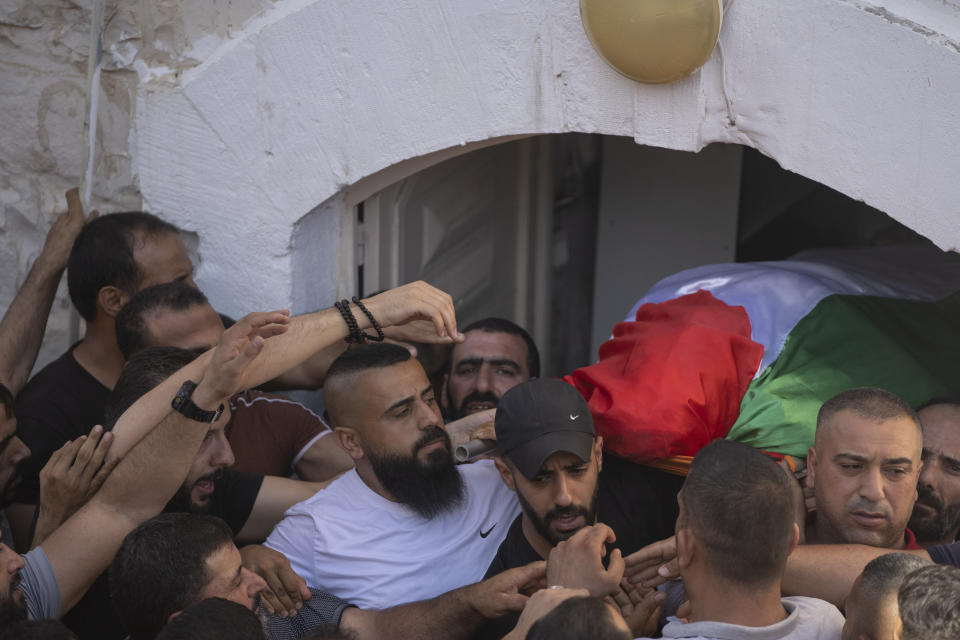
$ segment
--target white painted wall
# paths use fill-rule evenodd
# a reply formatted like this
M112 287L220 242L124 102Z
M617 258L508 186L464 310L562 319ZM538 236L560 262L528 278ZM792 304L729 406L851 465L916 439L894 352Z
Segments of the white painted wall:
M957 0L736 0L725 18L721 47L701 71L675 85L636 85L607 67L590 46L579 23L577 0L462 0L452 3L425 3L414 0L236 0L226 4L212 0L109 1L107 15L115 15L106 38L110 66L96 194L107 211L139 205L199 234L199 281L219 309L235 315L256 307L313 308L350 289L349 188L392 166L428 154L501 136L577 131L627 136L642 144L695 152L712 142L735 142L755 147L788 168L869 203L949 249L960 246L955 202L960 201L960 109L960 7ZM79 119L89 0L11 0L0 7L0 136L1 263L12 275L0 287L0 301L9 300L57 207L55 195L78 178Z
M742 148L735 145L711 145L694 154L636 145L630 139L614 137L603 141L591 349L594 357L601 343L608 339L615 324L623 320L636 302L650 287L664 277L690 267L735 260Z

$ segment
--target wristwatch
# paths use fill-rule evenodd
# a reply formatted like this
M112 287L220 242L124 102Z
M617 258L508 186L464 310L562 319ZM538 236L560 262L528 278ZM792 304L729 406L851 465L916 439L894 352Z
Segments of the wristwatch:
M192 401L192 394L198 385L190 380L186 380L178 391L171 403L173 409L190 419L201 422L212 423L218 420L224 410L224 405L221 403L216 411L211 411L203 410Z

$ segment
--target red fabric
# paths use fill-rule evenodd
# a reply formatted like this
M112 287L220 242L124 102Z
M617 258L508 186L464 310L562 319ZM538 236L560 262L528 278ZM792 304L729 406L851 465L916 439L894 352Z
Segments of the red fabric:
M741 400L761 361L764 346L751 340L749 319L743 307L726 305L704 290L665 302L643 305L638 309L635 321L621 322L615 326L612 338L599 347L599 363L578 369L564 379L576 387L586 399L593 416L598 434L603 435L606 449L622 457L641 463L674 456L693 456L711 440L725 436L738 417Z
M904 550L915 550L924 548L917 541L915 534L909 528L905 528L905 543Z

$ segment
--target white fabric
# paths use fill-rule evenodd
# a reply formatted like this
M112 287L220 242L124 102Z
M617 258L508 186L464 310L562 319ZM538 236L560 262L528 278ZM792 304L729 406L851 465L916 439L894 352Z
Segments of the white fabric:
M59 618L61 613L61 596L56 576L45 552L42 547L38 547L23 555L26 564L20 572L22 580L19 587L24 594L24 600L27 606L29 619L34 620Z
M844 617L835 606L822 600L805 597L786 597L781 600L789 616L779 623L764 627L749 627L724 623L704 621L685 624L673 616L663 629L662 638L682 638L688 640L839 640L844 623Z
M468 495L459 507L427 521L406 507L379 496L366 485L355 470L348 472L311 498L292 507L266 540L265 545L285 554L296 572L305 579L309 587L324 590L361 608L382 608L429 598L481 580L519 511L516 495L504 485L492 461L484 460L459 467Z

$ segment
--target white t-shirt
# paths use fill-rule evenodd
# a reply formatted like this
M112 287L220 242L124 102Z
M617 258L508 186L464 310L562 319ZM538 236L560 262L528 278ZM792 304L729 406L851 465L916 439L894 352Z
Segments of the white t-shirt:
M706 621L702 622L685 623L672 616L662 632L663 638L672 638L690 640L840 640L844 617L835 606L822 600L806 597L785 597L780 600L788 614L787 618L773 625L762 627L748 627L724 623Z
M408 602L426 599L481 580L519 511L516 495L504 485L492 461L484 460L458 467L465 482L466 498L459 506L427 521L405 506L385 499L370 489L355 470L349 471L311 498L292 507L266 540L266 546L286 554L295 572L305 579L309 587L324 590L361 608L385 608Z

